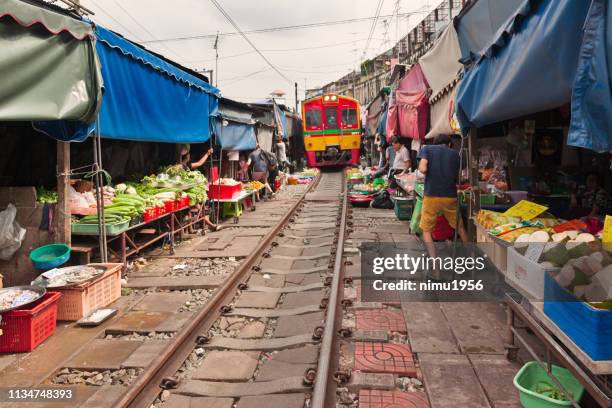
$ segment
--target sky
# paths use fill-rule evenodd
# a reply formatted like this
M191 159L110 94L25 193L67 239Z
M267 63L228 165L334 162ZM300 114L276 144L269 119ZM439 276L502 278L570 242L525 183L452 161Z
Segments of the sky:
M94 12L92 20L170 59L195 70L214 69L213 80L225 97L245 102L253 102L265 98L273 91L279 89L287 93L286 105L295 106L294 83L298 82L298 99L303 99L305 90L326 84L358 68L365 52L365 58L371 58L390 48L426 15L441 0L383 0L381 16L411 13L405 16L379 18L367 50L366 43L372 24L371 20L307 28L247 34L248 38L287 79L277 73L240 35L220 35L218 43L218 69L215 69L214 35L237 32L210 0L129 0L81 0L81 4ZM378 0L217 0L242 31L371 17L375 16Z

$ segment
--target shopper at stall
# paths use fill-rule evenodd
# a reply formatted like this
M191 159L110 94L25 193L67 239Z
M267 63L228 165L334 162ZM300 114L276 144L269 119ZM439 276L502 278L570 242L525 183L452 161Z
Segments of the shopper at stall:
M180 164L184 170L190 171L195 170L202 166L213 152L213 149L211 148L196 162L191 162L190 157L190 144L181 144L179 150L180 148ZM210 216L206 215L202 218L207 227L212 231L218 231L220 228L220 226L211 222L209 217ZM202 205L198 204L194 207L197 211L201 211L201 206ZM208 201L205 205L205 210L209 210ZM191 234L193 232L193 228L189 227L188 230ZM191 217L191 215L187 215L186 218L187 222Z
M610 196L602 186L601 179L598 173L592 172L586 176L585 185L579 187L576 191L571 194L570 201L570 219L577 218L584 216L593 217L600 217L612 212Z
M451 148L451 138L447 135L439 135L434 140L434 145L427 145L422 148L419 154L420 160L418 170L425 175L424 193L421 213L420 226L428 253L430 257L435 257L436 253L432 236L432 232L436 224L438 214L441 213L452 227L456 229L463 243L468 242L468 237L460 217L457 217L457 191L456 186L458 182L460 163L459 154ZM439 270L431 274L434 279L440 279Z
M273 195L273 192L268 182L268 166L263 156L262 150L259 144L257 144L256 149L252 151L249 155L244 167L245 170L251 169L252 173L251 179L254 181L259 181L265 184L265 188L267 192L271 195Z
M391 145L395 153L393 160L393 174L404 174L409 172L411 167L410 154L408 150L401 142L399 137L394 136L391 141Z
M279 168L280 170L284 171L290 164L287 159L286 150L286 145L281 135L277 136L276 150L276 154L278 162Z
M392 177L392 166L395 160L396 153L394 147L390 144L385 150L383 155L381 152L381 160L383 163L379 168L374 174L374 178L377 178L387 174L388 177Z
M181 144L180 147L180 163L183 168L188 171L197 169L204 165L206 161L213 152L211 147L198 161L194 162L191 161L190 150L190 144Z

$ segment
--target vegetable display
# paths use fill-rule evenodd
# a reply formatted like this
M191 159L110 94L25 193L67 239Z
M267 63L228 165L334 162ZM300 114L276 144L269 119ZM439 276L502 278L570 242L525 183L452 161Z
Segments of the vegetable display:
M57 192L47 190L46 188L42 187L38 187L37 190L37 202L44 204L54 204L58 202L58 196Z

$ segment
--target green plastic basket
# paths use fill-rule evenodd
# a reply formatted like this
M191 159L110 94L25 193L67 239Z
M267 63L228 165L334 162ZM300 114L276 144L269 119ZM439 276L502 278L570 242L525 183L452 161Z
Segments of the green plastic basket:
M483 205L491 205L495 204L496 195L494 194L480 194L480 204Z
M71 224L72 233L76 235L99 235L99 229L97 224ZM114 224L107 224L105 230L106 228L106 234L110 236L117 235L124 231L128 229L130 225L130 220Z
M396 216L398 220L410 220L412 216L414 205L414 200L402 198L399 197L394 199L395 203L394 204L394 209Z
M516 375L513 381L520 394L520 399L521 403L524 408L551 408L572 406L572 402L557 400L536 392L537 388L557 388L544 369L534 360L525 364ZM585 389L572 374L567 369L552 365L552 373L563 386L573 397L579 403Z

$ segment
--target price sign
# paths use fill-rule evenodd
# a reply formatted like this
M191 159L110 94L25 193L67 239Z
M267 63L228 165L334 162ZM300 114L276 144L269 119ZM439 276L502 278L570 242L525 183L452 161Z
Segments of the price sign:
M535 242L531 242L533 243L530 243L527 250L525 254L525 258L537 263L540 259L546 245L546 243Z
M504 214L505 216L514 217L519 217L525 220L530 220L536 217L547 210L548 207L535 203L526 200L522 200L512 207L507 210Z
M602 235L602 243L603 241L605 247L608 251L612 251L612 216L610 215L606 215Z

